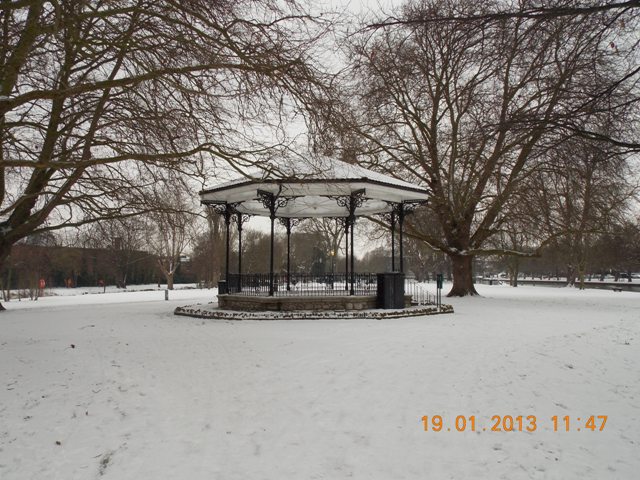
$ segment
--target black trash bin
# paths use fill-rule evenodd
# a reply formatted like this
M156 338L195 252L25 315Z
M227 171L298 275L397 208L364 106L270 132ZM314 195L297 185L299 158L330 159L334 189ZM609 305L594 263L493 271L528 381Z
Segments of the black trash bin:
M389 272L385 273L377 273L377 300L378 308L387 309L399 309L404 308L404 288L405 274L397 272Z
M228 292L228 288L226 280L220 280L218 283L218 294L227 294Z

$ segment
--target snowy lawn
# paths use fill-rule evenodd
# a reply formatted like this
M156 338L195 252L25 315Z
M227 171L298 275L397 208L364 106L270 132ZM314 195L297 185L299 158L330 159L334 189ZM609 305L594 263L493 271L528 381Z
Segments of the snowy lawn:
M40 298L37 302L10 302L0 317L0 479L204 479L211 480L294 479L636 479L640 471L640 294L605 291L480 285L481 298L452 300L456 314L388 320L248 321L232 322L204 320L173 316L174 307L214 298L212 291L188 290L173 292L167 303L161 291ZM491 432L492 415L537 416L537 431ZM423 431L422 416L442 415L445 423L442 432ZM457 415L475 416L476 431L456 432L454 421ZM590 415L608 415L605 430L592 432L583 425ZM563 416L569 416L571 432L564 432ZM553 432L553 415L559 416L559 432Z

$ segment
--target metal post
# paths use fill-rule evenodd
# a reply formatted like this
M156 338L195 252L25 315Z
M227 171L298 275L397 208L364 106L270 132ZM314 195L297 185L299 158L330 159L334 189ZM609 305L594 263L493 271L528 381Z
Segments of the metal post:
M391 233L391 271L395 273L395 234L396 218L395 211L392 210L390 215Z
M270 259L269 280L269 296L274 296L274 236L274 229L275 215L270 215L271 226L270 249Z
M242 234L243 226L242 228L243 221L242 214L238 212L236 215L237 226L238 232L238 291L241 292L242 276Z
M349 267L349 224L348 219L345 218L345 291L349 290L348 289Z
M399 236L399 252L400 272L404 274L404 268L403 247L403 228L405 212L404 207L404 203L400 203L398 209Z
M230 208L227 204L224 213L224 219L226 230L226 252L225 273L225 277L227 289L229 285L229 272L230 250L230 227L231 215Z
M225 243L226 247L225 262L224 282L221 281L219 285L223 294L229 293L230 258L230 225L233 214L236 210L237 203L217 202L208 203L218 215L221 215L225 224L225 236L226 238Z
M286 222L287 240L287 291L290 291L290 248L291 226L291 218L286 218Z
M274 225L278 208L284 206L288 202L288 198L280 198L268 191L258 190L258 196L265 208L269 209L271 225L270 248L269 277L269 296L274 296L275 289L274 278Z
M354 262L354 238L355 220L355 216L351 221L351 233L350 231L351 237L351 247L350 245L351 251L351 273L350 271L351 279L351 284L350 295L355 295L354 286L355 277Z
M349 273L351 274L351 296L354 292L355 275L354 266L354 228L356 216L355 214L356 208L361 206L365 199L365 190L362 189L351 192L349 196L336 197L336 201L340 207L346 208L347 214L344 220L345 224L345 240L346 244L345 253L345 290L348 290L349 277ZM351 234L351 272L349 272L349 233Z
M356 219L356 209L362 205L364 198L365 190L359 190L351 193L348 200L347 208L348 206L349 215L346 220L349 225L351 232L350 231L351 237L351 284L350 295L355 295L355 268L354 259L355 261L354 252L354 234Z

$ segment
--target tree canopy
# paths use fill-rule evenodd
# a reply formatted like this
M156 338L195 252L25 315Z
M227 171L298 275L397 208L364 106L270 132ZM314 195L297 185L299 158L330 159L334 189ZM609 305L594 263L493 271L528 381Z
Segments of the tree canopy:
M425 185L431 190L430 212L437 220L438 229L423 228L431 223L414 218L412 234L451 257L455 279L451 295L475 294L470 266L474 255L496 252L489 240L507 229L517 218L515 203L523 200L531 179L559 158L553 153L561 144L580 138L608 142L623 156L636 149L634 134L637 130L638 70L634 49L637 23L635 11L622 15L616 9L586 16L562 15L540 18L511 16L487 23L484 17L494 11L497 4L449 0L408 1L400 12L402 21L381 28L365 29L349 39L350 66L346 101L351 131L339 125L337 129L348 141L349 152L356 152L358 161L396 176ZM469 19L464 21L424 22L425 18L455 18ZM534 9L536 2L520 2Z
M293 2L204 0L89 0L62 2L40 0L8 1L0 1L0 140L0 264L14 243L32 233L111 217L132 215L154 208L145 198L145 189L156 184L164 168L205 178L222 165L240 170L270 154L272 148L287 141L283 126L295 113L313 105L322 95L325 80L313 61L313 49L318 37L318 23Z

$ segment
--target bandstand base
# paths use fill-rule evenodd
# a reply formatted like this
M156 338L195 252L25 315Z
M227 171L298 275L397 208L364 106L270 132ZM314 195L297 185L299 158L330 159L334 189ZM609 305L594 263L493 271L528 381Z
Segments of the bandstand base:
M402 309L387 309L345 310L335 311L327 310L317 311L303 310L281 311L239 311L220 309L214 302L206 305L198 304L179 307L174 310L175 315L197 318L226 321L257 320L263 321L290 320L378 320L403 318L454 313L450 305L443 305L439 307L434 305L420 306L414 306Z
M219 308L223 310L246 311L296 311L300 310L309 311L342 311L367 310L377 308L378 300L376 296L365 296L353 295L337 296L333 295L327 296L262 296L256 296L225 294L217 295ZM411 295L404 295L405 307L411 307Z

